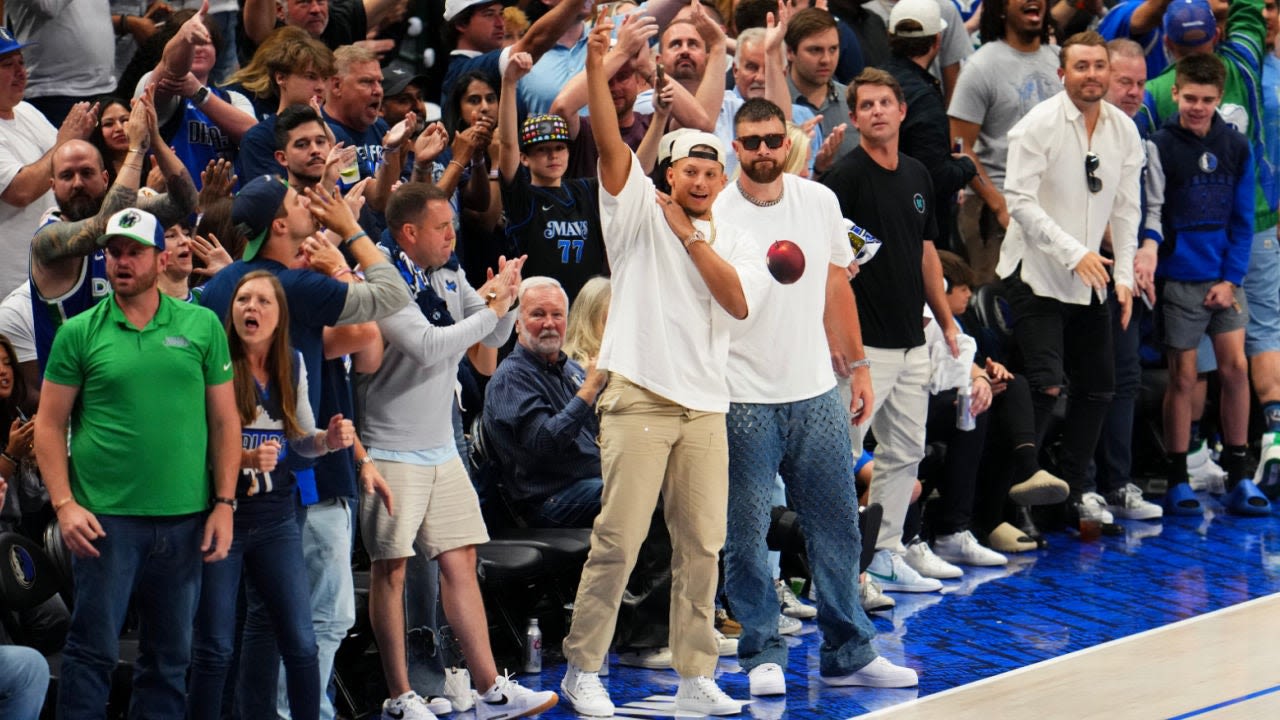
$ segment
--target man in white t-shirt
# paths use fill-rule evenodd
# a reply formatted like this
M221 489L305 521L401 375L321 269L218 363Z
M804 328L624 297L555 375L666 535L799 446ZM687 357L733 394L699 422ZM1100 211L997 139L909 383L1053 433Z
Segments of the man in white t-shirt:
M6 294L27 280L27 258L30 241L40 224L43 213L55 204L51 191L52 171L51 159L54 148L70 139L87 139L96 123L96 108L92 109L88 103L77 103L59 129L55 129L36 108L23 100L28 77L22 52L23 47L6 28L0 27L0 293Z
M712 215L712 204L724 185L724 148L713 134L686 130L672 143L671 196L658 195L632 150L621 139L602 60L609 46L612 21L599 24L589 37L587 65L589 105L599 157L600 213L613 275L613 298L597 366L610 372L608 384L598 399L603 488L602 509L593 529L590 552L577 593L572 628L563 645L569 667L560 688L579 714L610 717L615 707L597 677L613 636L622 594L661 492L673 546L671 615L673 666L681 677L675 701L676 710L704 714L737 714L743 707L720 690L713 678L719 654L713 623L719 552L725 539L728 462L725 416L730 400L725 374L731 324L749 316L752 300L765 284L762 260L744 231Z
M727 418L730 451L729 518L725 563L728 598L743 629L737 652L753 695L784 695L788 649L777 629L778 606L766 541L776 472L782 471L790 501L798 512L819 598L817 621L824 635L819 657L821 681L834 686L911 687L918 683L916 672L879 657L870 642L876 633L860 604L856 587L860 541L848 418L837 389L833 365L844 375L852 373L853 398L849 412L858 414L872 403L871 383L847 269L854 258L835 194L826 187L782 172L790 147L783 110L766 99L748 99L735 116L735 146L742 172L735 185L718 196L714 211L756 230L751 239L757 259L772 254L776 262L799 270L798 279L771 284L749 319L733 328L728 365L728 383L732 401Z

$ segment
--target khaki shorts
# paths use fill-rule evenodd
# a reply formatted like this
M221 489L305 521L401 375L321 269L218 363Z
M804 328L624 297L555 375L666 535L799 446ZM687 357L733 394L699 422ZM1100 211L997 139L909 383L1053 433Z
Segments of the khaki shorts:
M388 515L380 496L361 493L360 506L360 529L365 546L372 560L386 560L413 557L415 540L426 548L431 559L449 550L487 542L489 538L481 513L478 498L460 459L456 457L441 465L431 466L376 460L375 464L393 494L395 515Z

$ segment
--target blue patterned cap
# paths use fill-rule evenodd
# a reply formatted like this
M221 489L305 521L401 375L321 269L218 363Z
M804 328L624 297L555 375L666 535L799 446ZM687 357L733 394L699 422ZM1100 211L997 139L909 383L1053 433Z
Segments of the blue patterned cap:
M1165 34L1173 44L1185 46L1198 46L1214 40L1216 33L1216 23L1212 10L1207 0L1175 0L1169 4L1163 19L1163 26Z

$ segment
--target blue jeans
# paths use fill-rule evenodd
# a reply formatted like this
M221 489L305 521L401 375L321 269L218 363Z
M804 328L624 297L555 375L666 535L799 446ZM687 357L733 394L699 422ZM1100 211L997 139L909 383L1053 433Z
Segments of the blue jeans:
M286 686L294 718L318 718L320 693L316 643L311 623L306 574L303 568L300 534L292 503L278 513L236 516L232 546L226 561L205 565L202 590L196 624L188 702L189 718L220 718L223 691L234 648L236 600L243 573L252 583L271 618L275 637L286 667ZM252 686L254 676L265 672L253 655L243 655L241 676ZM264 717L276 704L269 694L265 699L258 695L264 706L241 706L247 717ZM270 684L274 684L274 665L267 667L272 675Z
M10 720L38 720L44 703L49 679L49 667L43 656L33 648L17 646L0 646L0 717Z
M858 562L861 546L847 415L835 388L815 398L784 404L731 404L727 419L729 454L729 497L725 563L727 595L742 630L737 654L745 671L768 662L786 666L789 652L776 627L779 608L766 542L776 475L779 471L787 484L787 493L799 517L817 593L817 622L823 634L819 672L825 676L847 675L862 668L878 656L870 644L876 632L861 607L857 592Z
M58 718L105 718L111 676L119 657L119 638L132 595L140 620L139 655L135 666L130 718L183 718L186 711L186 674L190 660L192 632L204 565L200 548L205 515L200 513L175 517L97 516L105 535L94 542L99 558L73 558L75 603L63 657L58 692Z
M600 513L603 488L603 480L599 478L583 478L545 499L531 519L531 525L544 528L591 528L596 517Z
M332 673L334 657L347 632L355 624L355 594L350 559L354 534L354 518L349 500L345 498L329 498L309 506L304 510L305 520L302 524L302 550L310 594L310 617L318 650L318 675L322 688L319 717L323 720L333 720L335 711L327 690ZM277 699L277 717L284 719L290 718L285 683L281 681ZM274 658L274 648L269 648L263 656L247 655L253 657ZM246 637L246 656L249 642Z

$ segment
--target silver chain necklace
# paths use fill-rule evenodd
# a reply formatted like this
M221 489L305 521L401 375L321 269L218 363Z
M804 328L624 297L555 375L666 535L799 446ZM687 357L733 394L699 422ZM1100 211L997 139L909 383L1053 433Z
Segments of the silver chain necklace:
M781 191L778 197L772 200L764 201L758 199L749 194L742 185L740 179L736 184L741 195L749 202L759 207L771 207L775 206L781 202L783 198L783 194Z

